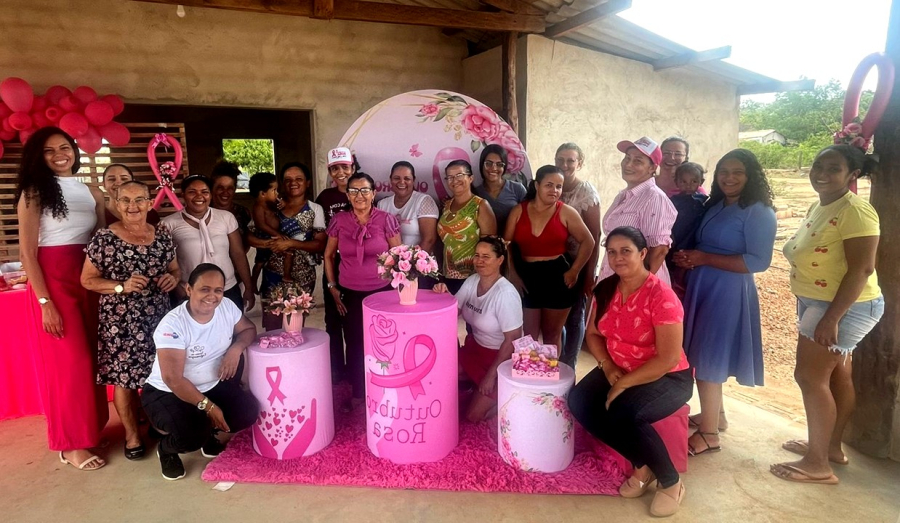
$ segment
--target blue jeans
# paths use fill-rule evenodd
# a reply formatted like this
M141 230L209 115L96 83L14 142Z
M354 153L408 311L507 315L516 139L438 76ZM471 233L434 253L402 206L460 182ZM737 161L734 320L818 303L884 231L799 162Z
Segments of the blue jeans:
M829 347L830 350L845 356L853 351L857 345L876 325L884 313L884 299L882 295L872 300L854 303L838 323L838 337L837 344ZM814 340L815 329L832 303L804 297L798 297L798 329L801 336Z
M570 366L574 369L576 361L582 345L586 328L586 310L587 298L580 292L583 287L583 282L580 278L576 285L578 292L578 296L571 308L562 333L562 343L563 349L560 356L560 361Z

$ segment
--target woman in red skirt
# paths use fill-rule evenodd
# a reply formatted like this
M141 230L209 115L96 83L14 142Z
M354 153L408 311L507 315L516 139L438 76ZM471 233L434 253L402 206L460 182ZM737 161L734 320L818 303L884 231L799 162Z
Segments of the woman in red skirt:
M20 256L28 276L29 310L32 319L42 367L42 396L48 427L48 443L51 450L58 451L61 461L83 470L95 470L105 466L105 461L90 451L99 444L100 434L108 419L108 408L102 390L95 384L97 340L97 296L81 287L80 277L85 258L84 248L97 228L104 226L104 204L101 192L80 182L75 176L80 167L79 151L74 139L57 127L47 127L36 132L25 145L19 170L15 197L19 222Z

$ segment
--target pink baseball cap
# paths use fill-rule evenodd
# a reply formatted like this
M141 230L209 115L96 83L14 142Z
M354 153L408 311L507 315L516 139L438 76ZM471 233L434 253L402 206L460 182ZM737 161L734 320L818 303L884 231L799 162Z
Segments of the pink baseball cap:
M327 166L330 167L334 165L343 164L353 165L353 161L352 154L349 148L343 147L339 147L329 151L328 156L328 161Z
M633 147L637 149L646 156L656 165L660 165L662 160L662 153L658 143L647 137L642 137L635 141L620 141L617 145L617 149L621 152L625 153L629 149Z

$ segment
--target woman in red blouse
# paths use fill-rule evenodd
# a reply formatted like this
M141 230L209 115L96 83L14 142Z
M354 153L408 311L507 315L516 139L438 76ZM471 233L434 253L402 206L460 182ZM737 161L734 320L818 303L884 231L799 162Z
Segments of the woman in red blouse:
M590 351L598 361L598 367L585 376L570 392L568 403L572 413L587 430L632 462L635 472L620 488L620 496L631 498L641 497L655 480L659 484L650 509L652 515L659 517L675 514L686 491L662 440L651 424L673 414L690 399L693 389L693 379L682 346L684 313L680 302L673 290L648 271L645 264L648 249L646 240L640 231L632 227L619 227L607 234L606 255L615 274L601 281L595 289L595 303L588 322L585 340Z

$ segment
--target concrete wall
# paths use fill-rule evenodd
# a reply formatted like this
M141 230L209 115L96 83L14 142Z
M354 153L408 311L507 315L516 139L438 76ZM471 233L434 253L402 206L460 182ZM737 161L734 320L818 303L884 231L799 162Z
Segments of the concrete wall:
M18 76L28 80L40 93L53 84L93 86L99 93L118 93L128 101L265 108L309 109L314 111L314 138L319 180L325 178L324 156L356 118L378 101L409 90L427 88L460 89L465 41L441 35L440 29L384 24L313 20L304 18L187 7L187 17L177 18L176 7L119 0L4 0L0 15L0 77Z
M601 194L601 205L604 212L618 191L625 187L619 166L622 156L615 148L617 142L624 139L633 140L645 135L659 141L670 135L681 135L691 143L691 159L712 169L720 156L737 145L739 100L734 85L682 68L654 72L652 66L532 35L525 39L527 63L518 67L527 67L528 79L524 113L526 145L533 168L553 162L556 149L563 142L576 142L587 154L581 176L592 182Z

